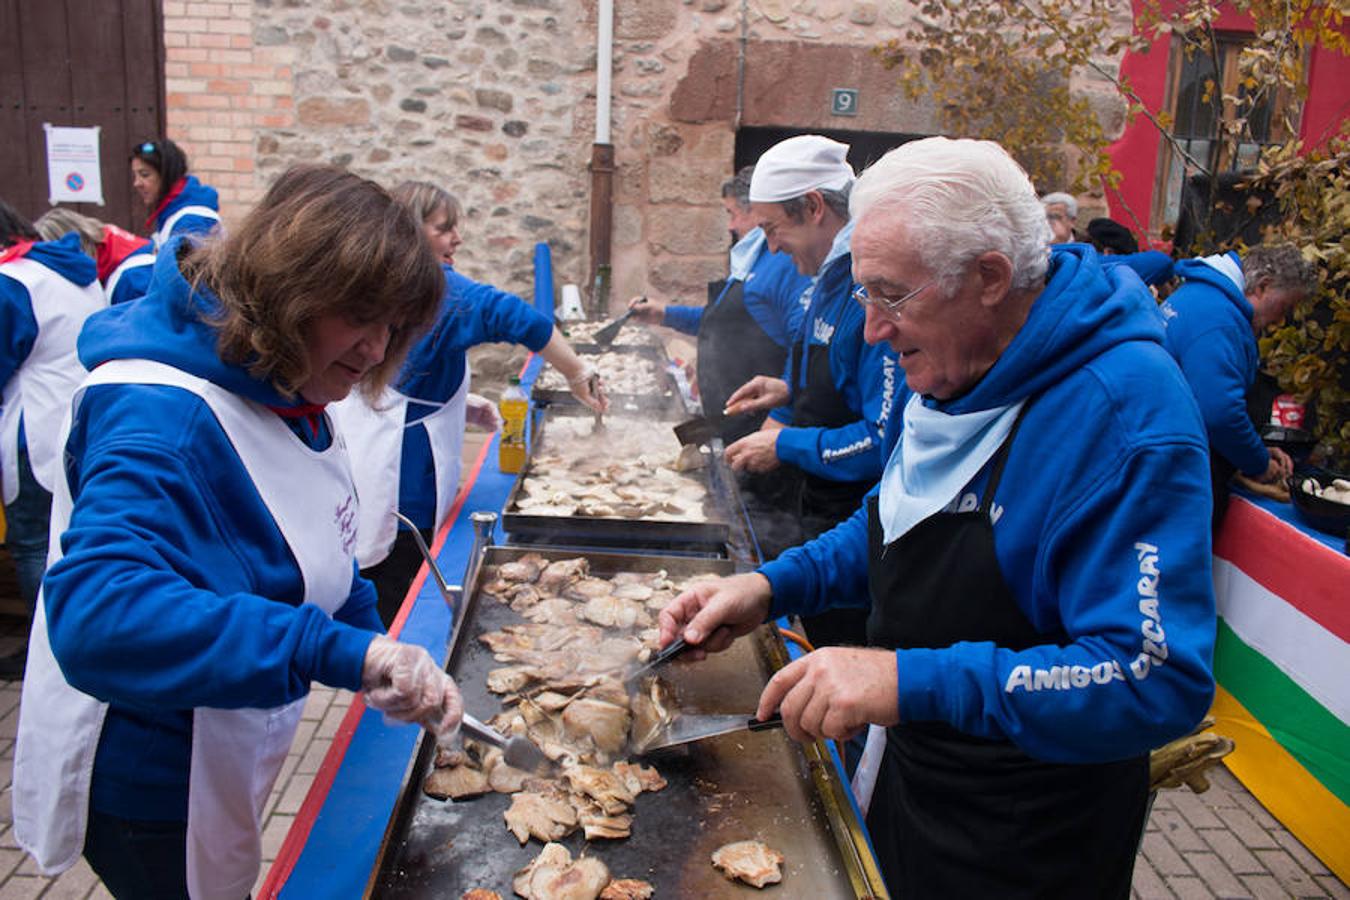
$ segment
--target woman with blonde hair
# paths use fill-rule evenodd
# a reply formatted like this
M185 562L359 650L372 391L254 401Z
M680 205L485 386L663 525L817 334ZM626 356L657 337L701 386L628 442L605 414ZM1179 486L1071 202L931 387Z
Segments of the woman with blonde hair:
M307 166L286 171L232 235L199 245L179 238L160 253L148 295L90 318L79 340L79 356L91 373L75 396L53 516L54 547L31 640L14 770L14 836L45 873L62 871L83 855L115 897L244 898L260 871L260 814L292 741L311 682L365 693L367 705L449 737L457 730L461 705L455 684L423 648L382 637L372 586L357 574L354 558L357 499L345 450L326 409L354 389L376 395L399 369L408 348L435 314L443 279L411 216L378 185L337 169Z
M377 403L354 397L339 405L339 419L354 460L359 492L363 500L358 555L364 573L376 583L380 598L380 614L386 625L392 622L422 561L412 532L394 518L396 509L415 523L429 545L445 520L459 482L461 448L466 420L495 429L497 415L490 401L469 393L468 348L485 342L519 343L539 353L565 376L575 396L597 412L608 408L594 367L579 358L549 318L515 295L472 280L451 268L459 243L460 204L450 193L428 182L405 182L392 192L420 221L425 239L443 265L444 289L439 315L432 329L411 350L399 378Z
M141 297L148 291L154 258L154 248L151 242L116 226L63 207L54 207L33 223L44 240L55 240L69 233L78 233L82 251L96 262L98 279L110 304L116 305Z

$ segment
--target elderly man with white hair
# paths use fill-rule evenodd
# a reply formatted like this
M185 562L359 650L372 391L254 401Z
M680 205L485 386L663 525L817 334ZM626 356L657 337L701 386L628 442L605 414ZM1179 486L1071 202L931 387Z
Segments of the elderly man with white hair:
M882 430L897 389L898 375L893 351L883 344L870 345L863 339L864 313L851 299L853 288L849 242L852 232L847 198L856 176L846 160L848 146L818 135L803 135L784 140L766 151L757 162L750 185L751 212L763 231L770 251L790 253L799 272L812 278L802 298L806 316L783 378L756 377L731 395L726 406L729 414L772 409L762 428L727 447L726 460L737 471L766 475L751 486L773 479L788 485L772 498L780 510L778 516L750 513L766 559L820 534L848 516L882 473ZM807 634L815 644L862 643L865 628L861 614L835 611L806 621ZM793 526L785 534L769 532L785 520Z
M868 648L825 648L780 669L761 695L759 718L778 710L794 739L845 738L873 725L855 785L890 892L904 897L1127 897L1147 804L1149 750L1191 730L1211 703L1215 611L1210 567L1208 467L1203 423L1182 374L1167 352L1153 299L1131 270L1103 269L1089 246L1050 249L1042 208L1024 171L995 143L931 138L895 149L862 175L853 192L853 264L870 340L896 349L908 383L887 433L888 460L880 485L846 523L754 572L700 585L679 596L661 615L661 641L683 638L713 652L772 616L849 605L868 608Z
M1075 231L1076 218L1078 210L1076 198L1065 192L1053 192L1041 198L1045 217L1050 227L1052 244L1070 243L1078 240Z

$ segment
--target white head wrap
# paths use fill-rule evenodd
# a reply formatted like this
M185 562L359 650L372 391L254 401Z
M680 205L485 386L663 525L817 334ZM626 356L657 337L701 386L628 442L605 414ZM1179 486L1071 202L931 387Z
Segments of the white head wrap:
M767 150L756 162L750 188L749 198L751 202L779 202L801 196L812 190L828 189L841 190L856 179L846 159L849 146L818 135L801 135L784 140Z

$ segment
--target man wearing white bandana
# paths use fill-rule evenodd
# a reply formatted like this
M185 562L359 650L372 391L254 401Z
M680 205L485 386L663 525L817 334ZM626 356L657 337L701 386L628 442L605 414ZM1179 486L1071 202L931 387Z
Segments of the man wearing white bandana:
M1208 467L1203 423L1182 374L1167 352L1151 295L1128 267L1102 268L1091 249L1075 244L1049 252L1049 229L1032 186L1021 168L995 143L931 138L893 150L862 176L853 191L853 263L870 342L887 342L899 355L907 385L887 430L888 460L881 483L846 523L754 572L702 584L679 596L661 615L661 643L677 636L715 652L770 617L847 605L868 608L868 648L825 648L780 669L761 695L758 718L778 710L794 739L846 738L869 726L868 748L854 783L890 893L907 897L1129 897L1135 852L1146 819L1149 750L1190 731L1212 701L1215 616L1210 564Z
M764 153L756 165L750 187L751 212L764 232L770 251L790 253L799 272L812 278L803 295L804 320L783 378L757 376L730 396L727 413L772 410L761 429L728 446L725 459L735 470L762 475L755 483L778 481L775 491L760 493L778 508L776 514L752 502L748 506L766 560L823 532L849 516L882 472L882 430L899 382L894 353L884 344L869 345L863 338L864 312L851 298L853 287L849 241L853 230L847 198L855 178L846 158L848 146L815 134L786 139ZM809 638L816 644L860 644L865 640L864 616L851 610L831 611L805 621ZM781 528L784 518L793 525L785 535Z

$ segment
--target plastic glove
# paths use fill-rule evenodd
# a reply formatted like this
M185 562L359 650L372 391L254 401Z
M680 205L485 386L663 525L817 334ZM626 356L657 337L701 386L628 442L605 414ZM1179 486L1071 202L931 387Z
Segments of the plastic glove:
M592 364L586 363L580 373L572 378L568 379L569 388L574 396L585 405L594 411L604 413L608 408L609 404L601 385L599 372Z
M483 396L472 393L468 393L466 397L466 424L491 432L497 431L501 426L501 418L495 404Z
M458 731L463 711L460 693L452 678L439 667L427 651L420 646L399 642L384 636L377 636L368 647L362 668L362 686L367 706L383 712L388 719L419 724L436 734L439 743L452 740Z

